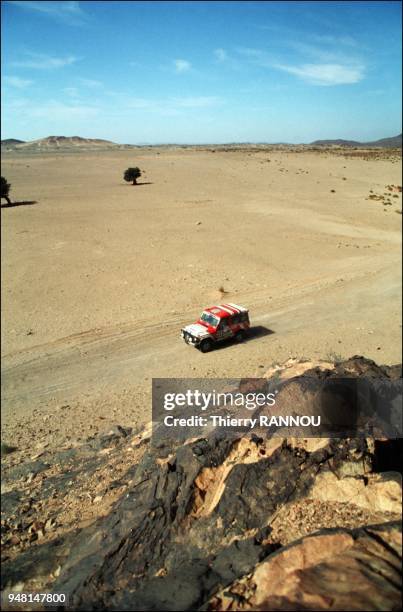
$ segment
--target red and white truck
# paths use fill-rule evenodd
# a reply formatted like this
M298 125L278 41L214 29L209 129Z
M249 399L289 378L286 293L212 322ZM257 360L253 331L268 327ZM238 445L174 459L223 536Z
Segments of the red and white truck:
M238 341L243 340L247 332L250 328L249 313L247 308L231 303L224 304L207 308L203 311L198 321L181 329L181 336L185 342L198 348L203 352L207 352L211 350L216 343L232 338Z

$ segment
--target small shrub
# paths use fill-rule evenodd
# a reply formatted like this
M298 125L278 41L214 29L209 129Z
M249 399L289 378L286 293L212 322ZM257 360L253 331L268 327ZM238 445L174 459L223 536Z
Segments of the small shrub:
M131 182L133 186L137 184L137 180L141 175L141 170L137 167L129 167L124 173L124 177L123 177L126 182Z
M11 188L11 186L7 181L5 177L1 176L1 198L7 199L6 200L9 205L11 202L9 198L9 192Z

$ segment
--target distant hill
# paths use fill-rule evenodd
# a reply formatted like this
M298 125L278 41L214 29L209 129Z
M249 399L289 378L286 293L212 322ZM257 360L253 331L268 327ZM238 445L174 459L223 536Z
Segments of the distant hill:
M85 138L77 136L49 136L44 138L31 141L25 141L11 138L0 141L2 150L14 151L23 150L35 152L61 150L66 151L115 148L124 149L135 148L142 145L118 144L108 140ZM214 146L228 147L232 150L241 147L248 146L252 148L268 146L290 147L301 146L318 146L331 147L331 146L364 148L368 147L391 148L402 148L402 134L396 136L369 142L361 142L352 140L338 139L317 140L307 145L293 145L285 143L232 143L224 145L216 145ZM205 145L180 145L169 144L165 145L157 145L166 147L175 146L182 146L180 147L193 146L197 147ZM145 144L142 146L154 146Z
M26 142L18 146L19 149L36 148L40 149L57 148L71 148L84 147L82 148L93 147L120 146L111 141L100 139L94 139L84 138L77 136L68 137L62 136L49 136L41 139Z
M366 143L366 145L371 146L385 147L396 148L402 147L402 134L396 136L388 138L381 139L373 142Z
M335 146L358 147L375 147L396 148L400 148L402 145L402 134L396 136L377 140L368 142L362 142L350 140L337 139L331 140L318 140L311 143L311 145L316 146Z
M42 151L51 150L74 150L81 149L86 150L90 149L113 148L125 148L131 145L121 145L108 140L100 139L93 139L76 136L67 137L65 136L49 136L44 138L31 141L19 141L15 139L10 139L1 142L2 148L17 150Z
M332 139L326 140L317 140L309 144L316 146L360 146L361 144L360 142L351 140L337 139Z
M17 139L9 138L11 139L7 139L1 140L1 146L12 146L20 144L23 144L25 141Z

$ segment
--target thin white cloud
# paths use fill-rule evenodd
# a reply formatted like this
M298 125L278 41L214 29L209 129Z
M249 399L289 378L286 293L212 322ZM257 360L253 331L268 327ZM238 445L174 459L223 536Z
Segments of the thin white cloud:
M298 65L303 62L304 64L321 65L341 65L359 67L363 65L362 60L357 57L353 57L351 53L347 54L338 49L334 50L325 49L309 43L305 43L298 40L284 40L283 45L294 52L296 63ZM269 68L275 67L282 64L289 65L290 61L284 62L280 60L278 55L261 49L240 47L236 52L247 60L254 63L259 66Z
M130 108L139 109L150 109L154 108L156 103L155 100L148 99L144 98L131 98L127 101L126 105Z
M92 88L98 88L103 87L103 83L102 82L97 80L84 78L81 78L79 79L80 83L87 87Z
M340 43L326 44L322 43L321 45L303 42L303 41L296 39L284 41L285 45L304 58L312 63L340 64L351 65L358 65L363 63L363 61L355 48L355 53L353 56L351 49L347 48Z
M330 86L352 84L357 83L364 78L365 68L364 63L353 57L340 54L339 52L331 53L322 51L316 47L297 41L287 42L287 46L293 47L297 51L299 56L314 56L315 61L301 63L297 61L296 63L284 62L274 58L273 55L263 50L254 48L238 48L236 51L248 61L263 68L274 69L280 70L292 74L310 84L320 86Z
M82 104L68 104L54 100L51 100L43 104L35 105L27 109L29 116L36 118L50 118L51 122L60 121L69 121L72 119L82 119L91 118L98 114L99 109L93 106Z
M26 79L21 78L16 76L4 76L3 78L4 84L13 87L20 89L22 89L27 87L32 84L32 80Z
M26 68L44 70L49 70L61 68L75 63L79 58L74 56L56 57L38 53L28 53L28 57L22 60L10 62L10 65L20 68Z
M383 89L373 89L364 92L364 95L378 96L385 95L388 93L387 90Z
M190 62L186 60L182 59L175 59L174 62L175 71L178 73L182 73L186 72L190 70L192 66Z
M228 54L226 50L222 48L218 48L214 50L214 54L217 61L219 62L223 62L227 60L228 58Z
M233 55L223 48L216 48L213 52L216 64L224 66L226 69L238 71L243 68L243 64L241 60Z
M80 7L79 2L73 1L47 1L13 0L9 0L8 3L25 10L38 13L72 25L81 25L85 19L85 14Z
M70 97L75 98L79 97L80 94L78 89L75 87L67 87L62 90L64 94L68 95Z
M124 103L128 108L152 111L155 112L178 112L187 109L196 109L209 108L220 105L224 102L223 99L217 96L185 96L181 97L172 97L161 99L152 99L137 97L128 98Z
M358 42L352 36L346 35L311 35L310 38L316 42L321 43L332 45L337 45L337 46L341 45L349 47L354 47L358 46Z
M204 108L216 106L223 102L221 98L216 96L198 96L194 97L190 97L174 98L170 99L170 103L175 106L181 108Z
M25 108L29 106L29 99L25 98L14 98L8 102L7 107L5 110L10 111L18 111Z
M297 40L302 41L307 40L316 42L322 44L337 46L343 45L349 47L355 47L359 46L358 40L353 36L340 32L335 32L335 27L334 23L329 23L330 28L327 29L332 32L328 34L314 34L310 33L308 38L303 30L296 27L285 26L284 23L278 24L270 23L272 24L256 24L256 28L272 32L272 34L276 36L282 41L293 41Z
M101 109L94 104L80 103L73 99L70 102L53 99L47 100L32 100L32 98L15 98L8 103L7 108L7 112L13 114L18 114L28 120L45 119L50 126L58 123L67 125L74 121L91 119L99 115Z
M247 47L239 47L236 49L239 54L245 57L255 59L260 59L266 54L260 49L253 48Z
M322 86L331 86L349 84L353 84L361 81L364 75L364 70L362 66L349 66L338 64L306 64L295 66L278 64L273 67L294 75L311 84Z

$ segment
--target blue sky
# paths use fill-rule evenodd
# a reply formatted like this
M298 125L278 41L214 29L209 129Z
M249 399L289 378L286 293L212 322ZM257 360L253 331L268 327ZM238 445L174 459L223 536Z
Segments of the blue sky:
M401 129L401 2L156 2L48 2L42 1L2 1L2 138L36 139L49 135L76 135L108 139L123 143L309 142L321 138L339 138L370 140L398 134Z

